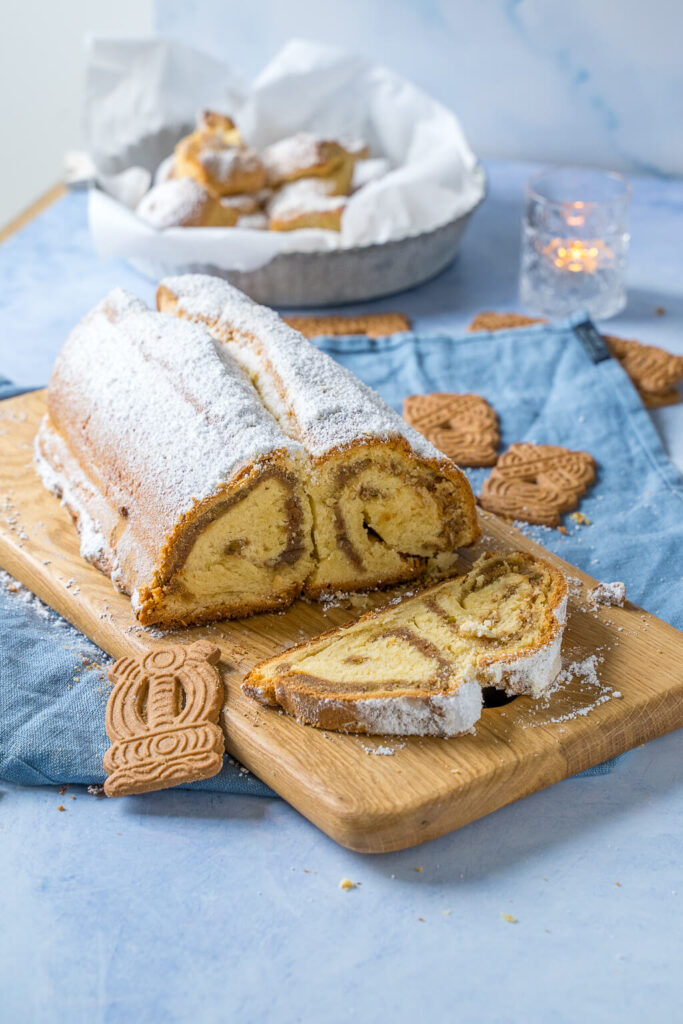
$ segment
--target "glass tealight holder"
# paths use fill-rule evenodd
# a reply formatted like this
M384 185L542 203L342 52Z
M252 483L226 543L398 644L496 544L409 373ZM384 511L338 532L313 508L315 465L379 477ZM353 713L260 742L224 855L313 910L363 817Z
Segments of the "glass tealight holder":
M579 310L586 310L593 319L607 319L622 310L626 302L624 276L629 239L628 218L631 191L629 183L618 173L576 168L554 168L540 172L528 180L523 224L520 275L520 300L531 311L551 317L568 315Z

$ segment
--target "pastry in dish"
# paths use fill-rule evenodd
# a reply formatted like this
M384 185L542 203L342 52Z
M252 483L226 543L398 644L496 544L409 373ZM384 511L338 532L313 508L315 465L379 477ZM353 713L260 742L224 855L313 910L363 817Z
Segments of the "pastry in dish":
M552 683L560 670L560 650L566 611L567 588L563 576L549 564L522 552L483 555L466 575L438 584L381 611L369 613L353 624L328 631L315 639L288 650L252 669L242 685L246 693L264 704L282 707L306 724L342 732L452 736L470 729L481 715L483 686L495 686L513 694L541 695Z
M255 192L263 188L265 181L265 172L262 162L256 153L244 145L240 134L230 118L210 112L205 112L196 131L183 139L176 145L173 175L177 178L191 178L198 182L215 196L224 196Z
M240 214L232 207L223 205L221 201L212 196L202 185L190 178L172 178L153 187L141 200L136 211L138 216L147 223L159 230L175 227L230 227L237 223Z
M313 513L315 561L304 588L312 596L335 590L354 591L419 577L427 569L430 558L473 542L479 535L472 490L465 476L367 386L286 324L274 311L256 304L222 279L201 275L187 275L163 280L157 292L158 309L205 324L229 354L245 370L264 403L286 435L300 443L308 454L306 487Z
M213 135L226 147L239 147L244 145L244 141L238 127L230 116L206 109L202 111L197 120L197 132L206 135Z
M301 444L284 434L239 366L202 326L150 311L142 302L119 288L98 305L71 334L56 361L48 391L48 412L40 427L35 446L36 465L47 487L59 495L78 525L82 555L107 574L119 589L129 594L139 621L169 626L280 608L294 600L312 570L311 511L302 483L306 454Z
M335 194L335 185L332 180L323 178L303 178L287 184L280 188L268 205L269 225L270 230L284 231L311 228L339 231L341 227L341 219L346 203L346 197Z
M207 203L207 210L185 219L168 211L165 226L233 226L284 231L312 228L341 231L341 220L352 185L353 169L367 163L381 166L363 180L374 180L388 162L367 160L370 148L361 140L345 143L321 138L309 132L302 132L269 145L261 155L248 148L232 118L206 110L200 117L195 131L179 141L172 156L163 161L157 170L152 191L142 200L137 213L157 227L159 198L155 188L172 180L192 181L207 191L210 197L221 200L222 211ZM184 195L181 189L169 190L160 196L164 210L168 205L167 198ZM360 187L362 173L352 188Z
M356 157L336 141L323 139L309 132L300 132L290 137L277 141L264 149L262 156L269 185L274 187L303 178L320 177L328 179L334 183L336 193L342 195L348 194Z

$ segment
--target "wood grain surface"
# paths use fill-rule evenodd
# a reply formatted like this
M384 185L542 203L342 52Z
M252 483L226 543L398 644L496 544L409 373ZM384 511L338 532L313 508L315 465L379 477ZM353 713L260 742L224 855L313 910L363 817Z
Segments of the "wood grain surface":
M67 189L63 183L59 182L54 185L47 191L10 221L4 225L0 227L0 244L20 230L51 205L66 194Z
M45 404L43 391L0 402L0 565L114 657L140 652L165 642L188 643L204 637L219 645L227 698L222 717L228 751L337 842L358 851L377 852L405 848L446 833L496 809L683 724L683 646L678 631L636 607L588 609L587 591L596 581L547 552L512 527L490 515L482 514L483 541L462 554L463 571L484 550L524 549L548 558L572 577L569 616L563 650L567 664L597 652L600 660L598 686L576 677L543 702L520 697L502 706L486 708L474 734L453 739L362 737L328 734L302 725L276 710L263 709L241 694L240 680L257 661L386 601L396 590L325 610L321 605L299 602L288 611L161 634L138 626L126 597L114 590L109 580L80 558L77 535L67 513L39 482L32 465L32 441Z

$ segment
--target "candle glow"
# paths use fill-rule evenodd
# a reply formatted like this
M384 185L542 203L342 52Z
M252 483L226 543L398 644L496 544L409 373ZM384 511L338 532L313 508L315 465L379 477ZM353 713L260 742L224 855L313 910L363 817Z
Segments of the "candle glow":
M591 274L600 268L610 264L614 258L612 250L599 239L582 240L574 238L570 239L554 238L543 248L543 255L559 269L568 271L572 273L584 273Z

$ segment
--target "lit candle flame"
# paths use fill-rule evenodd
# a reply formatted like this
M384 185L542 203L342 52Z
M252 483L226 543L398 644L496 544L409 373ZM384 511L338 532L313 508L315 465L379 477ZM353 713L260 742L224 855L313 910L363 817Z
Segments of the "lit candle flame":
M587 240L554 238L543 250L543 254L560 270L566 270L572 273L595 273L598 268L604 266L614 258L612 250L598 239Z

